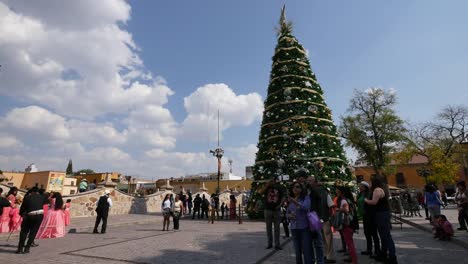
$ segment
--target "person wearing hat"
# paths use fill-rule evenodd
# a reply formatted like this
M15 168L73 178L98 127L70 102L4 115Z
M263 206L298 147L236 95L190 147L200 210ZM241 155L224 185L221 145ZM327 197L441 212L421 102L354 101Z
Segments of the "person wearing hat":
M88 186L87 179L82 179L79 185L79 191L80 193L85 192L88 188Z
M364 181L359 183L359 193L357 197L358 214L362 219L363 223L363 227L366 240L366 251L361 252L362 255L368 255L372 258L380 254L380 241L377 232L377 227L375 223L375 211L374 206L369 205L364 202L365 198L370 198L370 188L368 183ZM374 244L374 252L372 249Z
M106 233L107 221L109 210L111 206L112 208L112 201L110 197L110 191L105 189L103 197L102 195L98 201L98 202L96 210L97 215L95 224L93 232L95 234L99 233L98 231L98 227L102 219L102 223L101 232L102 234Z

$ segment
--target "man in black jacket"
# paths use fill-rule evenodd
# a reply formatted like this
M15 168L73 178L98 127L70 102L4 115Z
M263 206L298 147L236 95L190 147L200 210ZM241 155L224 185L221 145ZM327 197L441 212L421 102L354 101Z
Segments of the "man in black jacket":
M194 204L193 214L192 219L195 219L195 214L197 214L197 219L200 219L200 209L202 201L202 200L199 194L197 194L193 202Z
M112 207L112 201L110 197L110 192L109 190L105 190L104 195L99 198L96 210L97 216L93 232L95 234L99 233L98 232L98 227L102 219L103 224L102 222L101 233L103 234L106 232L107 222L108 215L110 207Z
M18 254L29 253L30 247L34 244L34 240L43 219L43 197L38 194L38 187L32 187L24 198L23 202L20 208L20 214L23 218L23 221L21 225L21 229L19 241L18 248L16 252ZM25 243L27 236L28 240L25 246Z

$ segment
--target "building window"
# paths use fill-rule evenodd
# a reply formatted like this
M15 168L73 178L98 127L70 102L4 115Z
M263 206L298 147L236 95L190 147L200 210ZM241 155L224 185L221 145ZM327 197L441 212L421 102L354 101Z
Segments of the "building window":
M397 187L404 186L406 185L406 181L403 173L397 173L395 177L396 177L396 181Z
M73 181L71 181L71 186L75 186L75 182Z
M75 190L70 190L70 194L72 195L75 194Z
M359 183L363 181L364 180L364 176L362 175L357 175L356 178L357 183Z

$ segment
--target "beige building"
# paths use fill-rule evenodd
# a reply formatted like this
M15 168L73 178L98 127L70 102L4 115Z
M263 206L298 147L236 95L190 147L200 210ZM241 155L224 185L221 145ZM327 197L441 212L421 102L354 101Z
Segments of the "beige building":
M8 172L4 171L3 174L6 178L6 179L3 183L9 186L20 186L23 180L25 172Z

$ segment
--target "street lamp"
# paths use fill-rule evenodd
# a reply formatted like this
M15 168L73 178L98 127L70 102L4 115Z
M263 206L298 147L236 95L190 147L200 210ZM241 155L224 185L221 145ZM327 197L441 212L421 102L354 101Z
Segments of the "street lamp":
M210 150L210 152L213 156L217 158L218 163L217 180L217 188L216 193L218 194L220 190L220 180L221 162L221 158L222 158L224 154L224 150L218 146L219 147L214 150Z
M423 167L421 168L416 170L418 175L419 176L424 177L426 185L428 183L427 181L427 177L431 175L432 175L432 171L431 170L426 168L427 167Z

